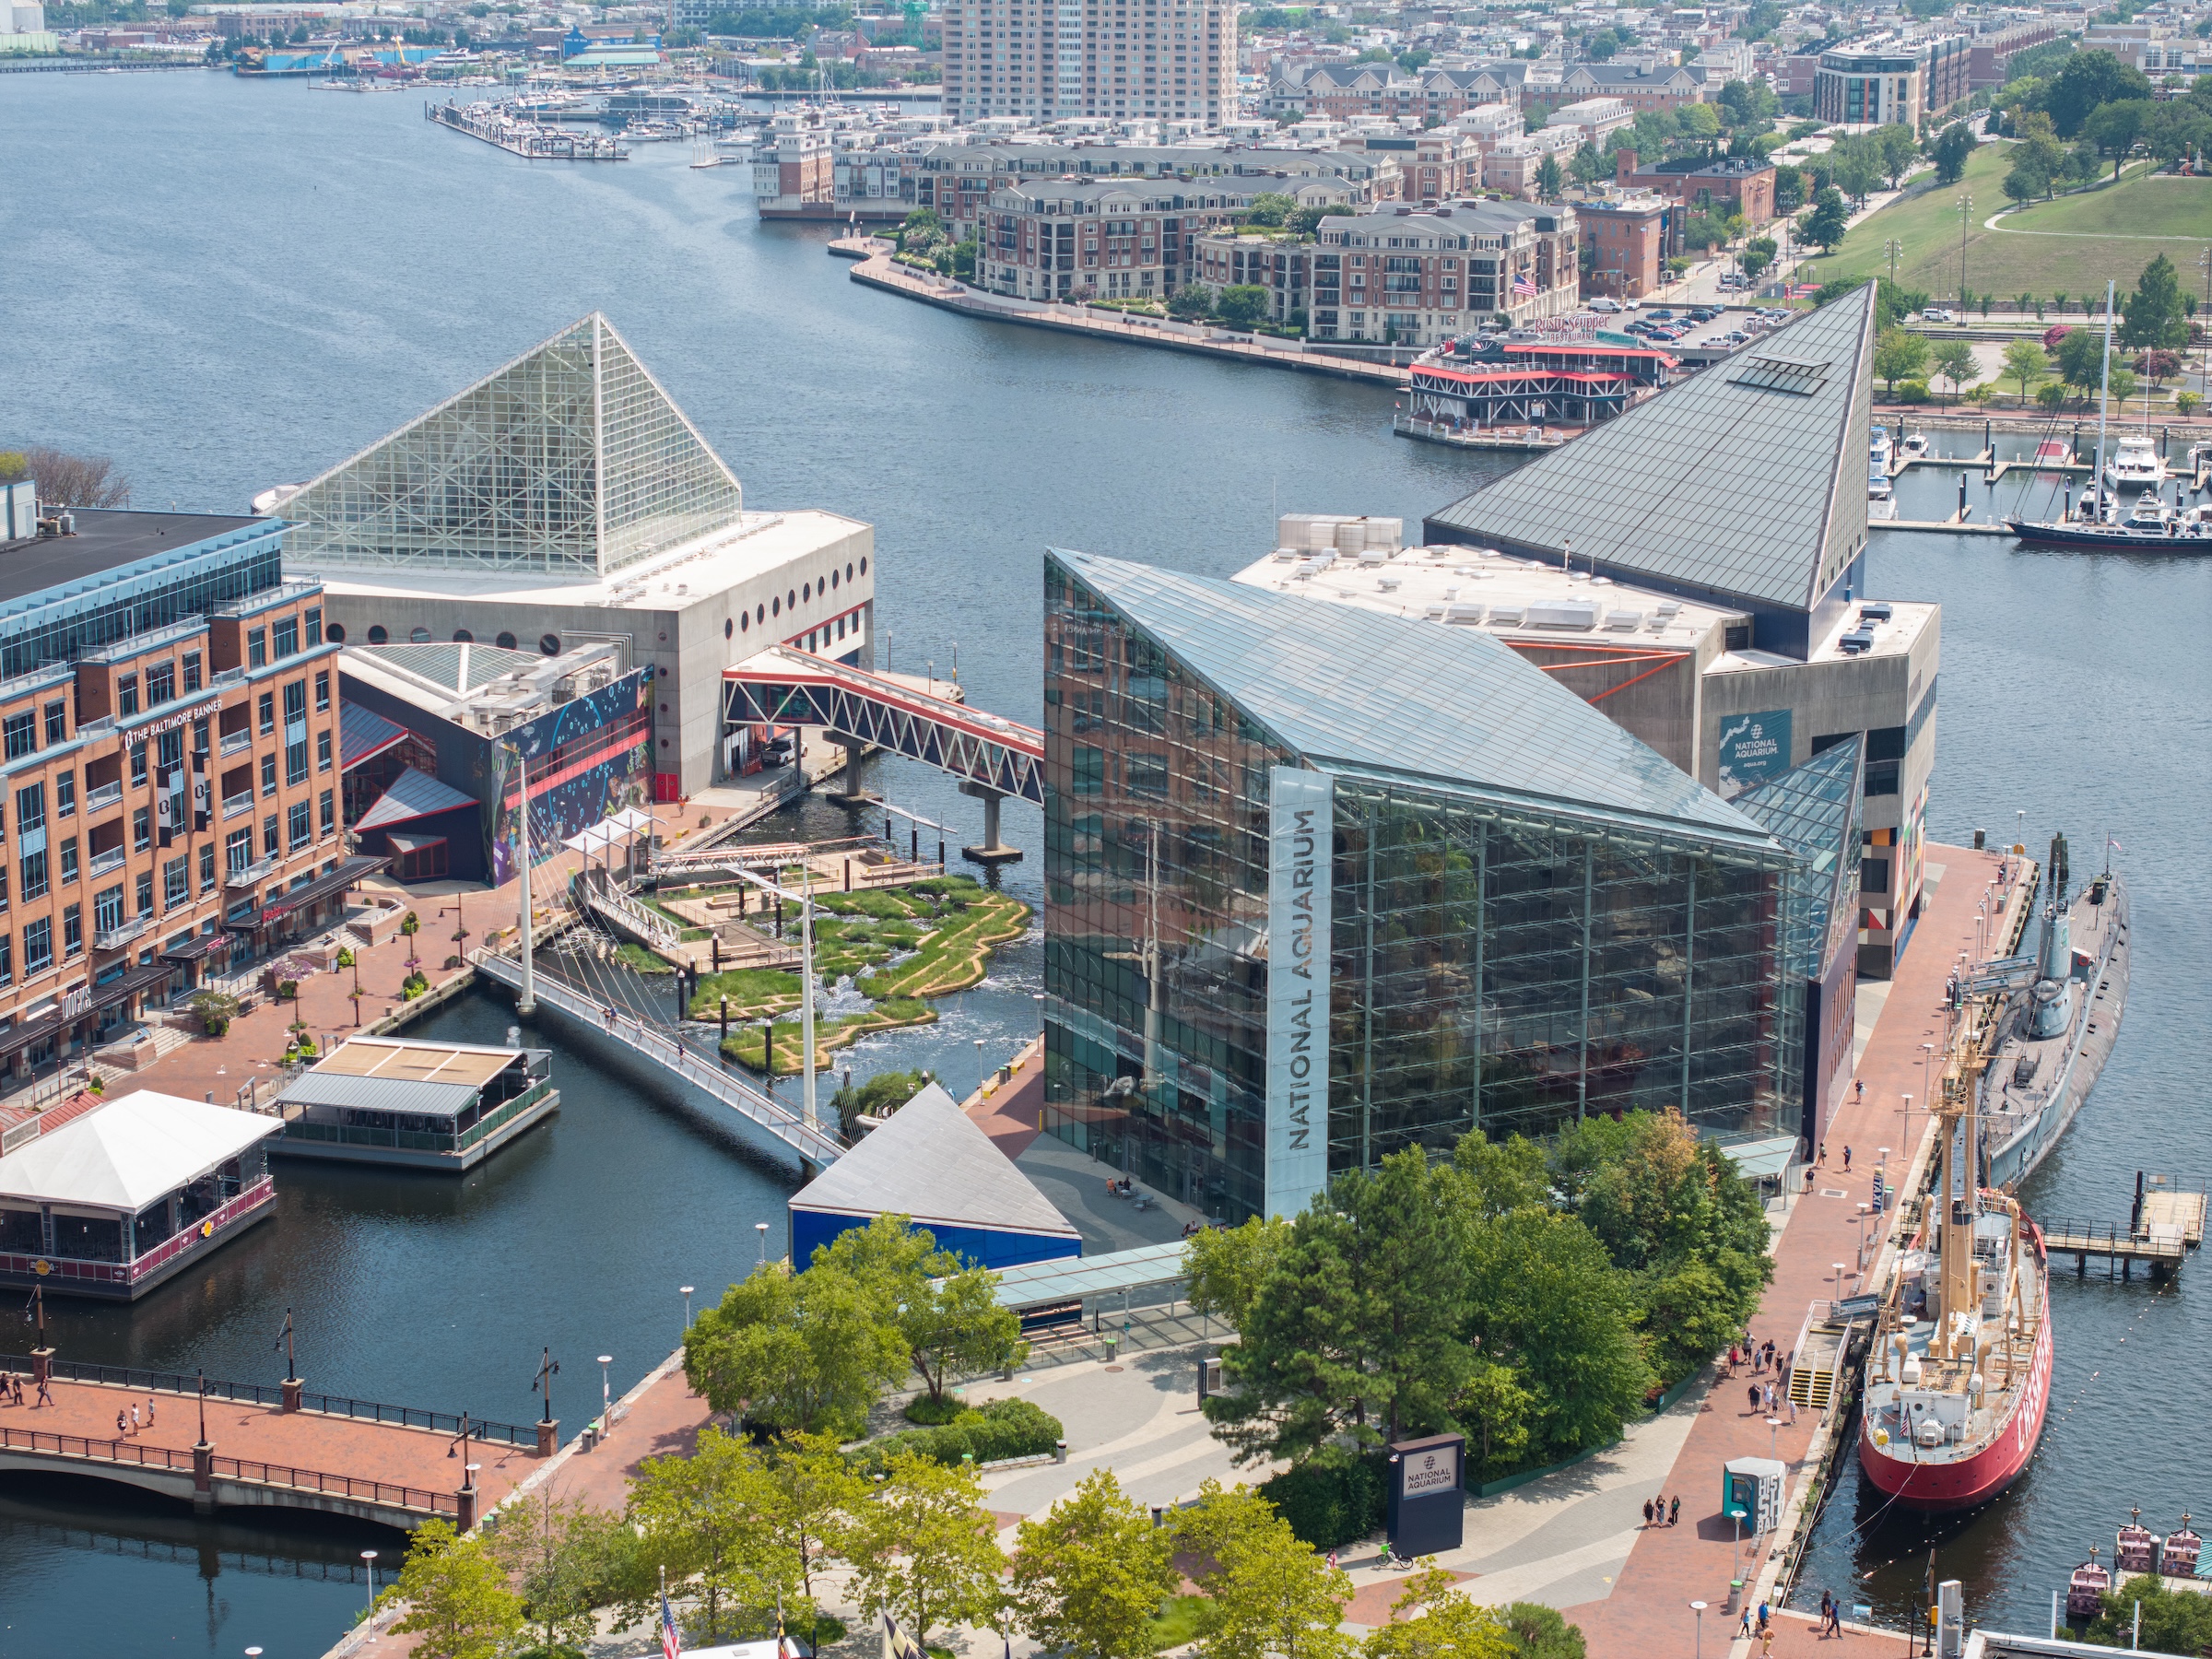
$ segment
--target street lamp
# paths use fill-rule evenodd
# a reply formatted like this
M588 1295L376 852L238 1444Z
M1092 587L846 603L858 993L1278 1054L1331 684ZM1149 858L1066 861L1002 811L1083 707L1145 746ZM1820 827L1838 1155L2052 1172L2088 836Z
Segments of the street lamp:
M765 1221L754 1223L759 1241L759 1264L764 1266L769 1223Z
M376 1595L374 1575L374 1565L379 1553L372 1549L367 1549L360 1552L360 1558L364 1562L368 1576L368 1606L372 1611Z
M1770 1461L1779 1461L1777 1447L1778 1430L1781 1420L1778 1417L1768 1417L1765 1421L1770 1430Z
M603 1404L602 1425L603 1430L607 1425L607 1418L611 1411L611 1392L607 1368L611 1366L612 1356L601 1355L596 1358L603 1370Z
M688 1332L691 1325L690 1300L694 1292L694 1286L686 1285L678 1288L685 1300L684 1329Z
M1840 1262L1831 1265L1836 1285L1835 1300L1840 1302L1842 1299L1841 1293L1841 1280L1847 1270L1846 1265Z
M1923 1099L1933 1101L1933 1094L1930 1086L1929 1069L1936 1044L1930 1042L1923 1042L1920 1046L1924 1053L1923 1070L1924 1074L1924 1081Z
M1693 1659L1701 1659L1701 1631L1702 1615L1708 1604L1702 1600L1692 1600L1688 1605L1696 1618L1695 1631L1695 1640L1693 1647Z

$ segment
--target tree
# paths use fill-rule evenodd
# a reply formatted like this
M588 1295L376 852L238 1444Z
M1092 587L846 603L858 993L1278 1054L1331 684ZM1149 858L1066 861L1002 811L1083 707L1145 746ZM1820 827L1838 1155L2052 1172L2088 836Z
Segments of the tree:
M1771 237L1759 237L1749 240L1738 256L1738 263L1745 275L1754 280L1772 265L1778 252L1777 244Z
M1253 284L1230 285L1220 289L1216 301L1217 312L1224 321L1236 327L1249 327L1265 314L1268 301L1268 290L1264 287Z
M2114 177L2117 181L2125 159L2140 137L2152 106L2145 99L2129 99L2112 101L2097 108L2085 124L2082 135L2101 155L2112 159Z
M2030 166L2023 157L2008 170L2001 186L2016 208L2046 193L2050 182L2050 175Z
M1282 193L1264 192L1255 195L1242 218L1243 223L1271 228L1282 227L1288 215L1296 210L1298 205L1293 197Z
M1805 175L1796 166L1778 165L1776 169L1774 199L1776 210L1783 214L1793 214L1804 206L1806 194Z
M132 488L129 479L117 470L111 458L74 455L44 445L31 445L0 454L0 484L29 479L36 483L40 501L59 506L90 509L119 508L128 504Z
M830 1103L848 1139L858 1136L864 1127L856 1120L864 1115L880 1120L892 1114L930 1081L925 1071L905 1072L881 1072L856 1086L848 1084L837 1089ZM928 209L915 209L900 230L901 238L913 229L936 230L935 223L917 227L916 221L925 215L934 222L935 215ZM712 1018L712 1008L704 1010L705 1017Z
M506 1524L489 1536L489 1548L523 1600L525 1621L537 1631L542 1648L549 1653L561 1644L582 1648L595 1632L597 1610L618 1600L622 1568L634 1547L634 1535L618 1515L579 1501L556 1502L548 1490L538 1503L509 1506Z
M1185 321L1197 321L1211 313L1214 302L1210 290L1201 285L1190 284L1181 288L1169 300L1168 308L1170 316Z
M1455 1419L1468 1436L1474 1471L1485 1479L1512 1472L1524 1465L1538 1401L1523 1383L1513 1367L1479 1356L1453 1407Z
M834 1435L786 1434L776 1442L767 1461L769 1503L762 1516L778 1542L795 1557L802 1595L813 1602L812 1574L818 1562L832 1555L853 1513L867 1500L871 1487L841 1453Z
M1802 222L1800 229L1801 239L1819 246L1824 253L1830 252L1843 241L1847 231L1848 214L1841 194L1832 185L1817 193L1811 211Z
M1872 371L1884 381L1892 395L1897 381L1919 378L1924 371L1929 357L1929 344L1924 337L1900 328L1892 327L1883 331L1877 340Z
M1404 1582L1404 1591L1393 1604L1390 1621L1372 1630L1362 1649L1365 1659L1516 1659L1516 1646L1497 1609L1476 1606L1464 1592L1453 1588L1453 1574L1432 1568L1415 1572Z
M1562 186L1563 179L1562 171L1556 156L1548 154L1542 159L1537 176L1538 199L1547 201L1556 199Z
M2099 1616L2085 1633L2088 1641L2114 1648L2136 1648L2155 1653L2198 1654L2212 1647L2212 1600L2187 1591L2171 1591L2155 1575L2131 1577L2104 1594ZM2141 1608L2140 1642L2135 1637L2135 1621L2137 1606Z
M2160 348L2153 348L2140 353L2132 365L2135 373L2148 380L2155 392L2163 381L2175 375L2183 366L2179 353Z
M2004 354L2002 376L2017 382L2020 399L2024 403L2028 397L2031 384L2046 377L2049 368L2047 355L2033 341L2017 340L2007 344Z
M1971 123L1960 121L1947 125L1939 135L1931 152L1936 167L1937 182L1944 187L1957 183L1963 175L1968 159L1979 142Z
M1175 1537L1182 1550L1211 1562L1196 1581L1208 1600L1201 1614L1199 1652L1205 1659L1347 1659L1352 1643L1339 1628L1353 1593L1348 1575L1331 1565L1298 1536L1267 1500L1247 1488L1226 1488L1210 1480L1202 1487L1200 1500L1179 1516Z
M412 1651L425 1659L497 1659L525 1629L523 1601L508 1585L505 1573L480 1536L458 1535L450 1521L434 1517L415 1530L398 1579L383 1596L406 1605L406 1614L393 1627L395 1633L420 1637Z
M944 1465L902 1450L888 1458L887 1480L853 1518L843 1549L853 1570L851 1592L868 1618L891 1611L920 1644L940 1625L985 1623L998 1616L1001 1604L1000 1577L1007 1562L996 1541L994 1522L982 1505L983 1488L973 1468Z
M2188 341L2188 328L2175 269L2169 258L2162 252L2146 266L2134 289L2123 301L2123 319L2117 335L2118 344L2126 347L2178 348Z
M1900 123L1892 123L1880 128L1873 135L1879 150L1879 171L1888 179L1891 190L1895 190L1919 153L1919 146L1910 126Z
M1011 1601L1022 1630L1047 1648L1102 1659L1136 1659L1154 1651L1147 1622L1180 1581L1172 1558L1175 1533L1153 1524L1145 1508L1125 1495L1111 1469L1098 1467L1044 1516L1022 1522L1017 1532L1012 1571Z
M995 1302L996 1274L935 1248L934 1236L903 1216L879 1213L865 1228L850 1229L818 1252L809 1274L825 1268L842 1273L875 1297L880 1317L892 1321L905 1344L912 1368L922 1375L933 1402L942 1402L948 1374L1017 1363L1025 1351L1018 1315Z
M1323 219L1329 217L1354 216L1355 210L1347 204L1332 204L1322 206L1302 206L1292 211L1285 219L1286 227L1303 236L1312 236L1316 232Z
M1961 386L1979 378L1979 368L1971 344L1964 340L1954 339L1937 342L1931 358L1931 369L1952 384L1954 397Z
M2111 52L2100 49L2072 53L2052 81L2041 100L2058 137L2072 138L2078 135L2090 113L2100 105L2121 99L2149 99L2152 89L2147 76L2123 63Z
M744 1413L752 1422L775 1430L858 1430L881 1390L905 1376L911 1358L901 1331L887 1318L872 1293L842 1272L817 1267L795 1275L781 1263L771 1263L729 1288L720 1306L703 1312L684 1338L686 1377L716 1413Z
M2108 383L2110 398L2115 409L2121 407L2136 392L2136 379L2134 373L2126 368L2115 366L2110 371Z
M802 1583L797 1557L767 1521L777 1493L759 1455L749 1442L710 1427L700 1430L693 1454L649 1458L642 1463L630 1493L629 1518L639 1533L639 1563L645 1571L665 1568L671 1582L696 1586L700 1606L688 1631L708 1644L732 1632L732 1615L742 1609L766 1609L798 1594ZM652 1588L640 1584L629 1611L650 1617Z
M1575 152L1570 162L1570 171L1577 183L1588 188L1606 177L1610 170L1594 143L1585 141Z
M1548 1606L1528 1602L1516 1602L1502 1609L1501 1616L1518 1659L1585 1659L1585 1641L1579 1627L1567 1622L1560 1614Z
M1283 1245L1291 1237L1292 1224L1281 1218L1253 1216L1235 1229L1206 1228L1195 1234L1185 1243L1186 1296L1194 1310L1204 1315L1220 1316L1235 1328L1242 1330L1250 1308Z
M1584 56L1591 62L1608 62L1621 47L1620 36L1612 29L1606 28L1597 30L1585 38L1583 44Z
M1223 1354L1225 1373L1240 1387L1207 1398L1203 1407L1217 1434L1244 1460L1268 1456L1301 1459L1340 1433L1366 1445L1442 1426L1471 1360L1456 1332L1466 1281L1462 1215L1449 1172L1431 1170L1422 1152L1409 1150L1385 1158L1376 1171L1344 1171L1294 1222L1240 1329L1241 1341Z

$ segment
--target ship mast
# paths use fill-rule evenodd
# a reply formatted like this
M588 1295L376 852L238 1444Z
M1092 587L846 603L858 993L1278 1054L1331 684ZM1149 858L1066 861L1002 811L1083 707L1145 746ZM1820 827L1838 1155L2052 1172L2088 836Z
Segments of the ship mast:
M1941 1282L1939 1350L1953 1362L1973 1355L1974 1344L1964 1329L1964 1317L1980 1300L1973 1243L1979 1206L1980 1143L1977 1103L1981 1067L1971 1063L1972 1021L1956 1018L1947 1053L1936 1109L1942 1139L1940 1269Z

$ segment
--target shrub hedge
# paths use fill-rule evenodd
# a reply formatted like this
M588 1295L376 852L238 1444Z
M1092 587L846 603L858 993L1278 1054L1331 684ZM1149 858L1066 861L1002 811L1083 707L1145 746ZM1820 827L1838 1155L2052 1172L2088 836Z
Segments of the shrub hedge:
M1051 1453L1064 1432L1062 1422L1028 1400L1012 1398L961 1411L951 1422L938 1427L903 1430L869 1442L851 1454L860 1471L871 1474L884 1467L892 1453L905 1451L949 1465L958 1465L964 1454L972 1456L977 1465L1010 1458Z
M1324 1453L1264 1481L1257 1490L1274 1505L1299 1538L1316 1549L1332 1549L1368 1536L1385 1524L1387 1504L1386 1457L1379 1453L1357 1458L1341 1453Z

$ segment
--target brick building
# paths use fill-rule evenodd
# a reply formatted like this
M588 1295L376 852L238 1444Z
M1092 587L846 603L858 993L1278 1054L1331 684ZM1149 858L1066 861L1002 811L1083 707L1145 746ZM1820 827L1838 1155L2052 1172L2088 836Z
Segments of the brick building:
M943 110L962 124L998 115L1049 120L1080 117L1187 119L1214 128L1236 113L1236 6L1230 0L949 0L944 11Z
M1423 211L1403 206L1324 220L1312 272L1311 334L1316 339L1430 346L1501 316L1514 322L1571 312L1580 304L1576 216L1571 208L1483 201L1457 203Z
M339 696L319 582L285 580L280 562L286 526L277 521L191 513L47 511L38 538L1 544L7 619L0 625L0 810L9 854L0 867L0 1064L11 1077L65 1059L205 971L227 971L336 916L344 889L383 861L346 859L337 809Z
M1616 182L1625 190L1647 190L1696 212L1718 216L1739 214L1754 229L1766 225L1774 218L1775 169L1772 164L1746 158L1722 158L1712 160L1683 159L1641 165L1634 149L1615 151ZM1677 241L1671 252L1680 252L1679 225L1688 215L1678 216Z
M1667 253L1669 202L1654 192L1638 191L1578 204L1576 211L1591 257L1584 277L1584 292L1624 300L1642 298L1661 291L1663 265Z

